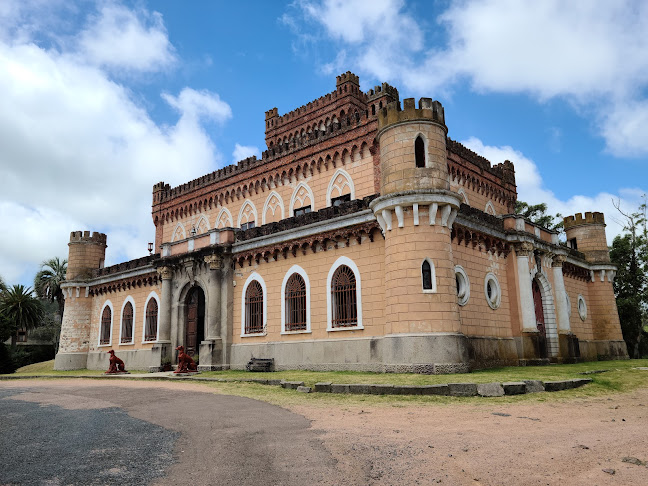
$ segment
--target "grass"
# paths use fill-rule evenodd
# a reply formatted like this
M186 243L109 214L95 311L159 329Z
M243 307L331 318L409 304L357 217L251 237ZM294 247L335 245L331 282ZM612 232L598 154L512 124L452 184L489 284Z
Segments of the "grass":
M548 381L585 377L579 373L595 370L609 370L605 373L585 375L594 382L581 388L561 392L502 397L485 399L478 397L463 398L427 396L392 396L324 394L320 393L303 394L277 387L241 382L230 383L214 382L201 383L207 388L216 393L242 396L265 401L281 406L298 406L302 405L327 406L333 404L337 407L390 406L426 405L497 404L524 402L542 402L569 399L581 399L630 391L641 388L648 388L648 371L633 369L639 367L648 367L648 359L638 360L603 361L574 364L525 367L507 367L477 371L471 373L446 375L390 374L345 371L335 372L320 372L296 370L267 373L258 373L232 370L216 372L203 372L199 376L237 380L245 380L253 378L270 379L282 379L290 381L302 381L310 387L317 382L350 383L386 383L400 385L417 385L467 382L480 383L518 381L529 379ZM28 366L18 369L14 377L44 376L71 377L77 376L100 377L104 371L87 370L53 371L53 360Z

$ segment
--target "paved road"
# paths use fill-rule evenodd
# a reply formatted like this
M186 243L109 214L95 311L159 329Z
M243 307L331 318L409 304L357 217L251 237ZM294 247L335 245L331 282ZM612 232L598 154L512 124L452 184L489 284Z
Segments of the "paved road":
M86 484L112 484L267 485L340 484L344 482L337 474L335 461L326 450L304 417L266 403L244 398L207 393L192 385L180 390L150 383L100 383L88 380L26 381L0 382L0 484L51 485Z

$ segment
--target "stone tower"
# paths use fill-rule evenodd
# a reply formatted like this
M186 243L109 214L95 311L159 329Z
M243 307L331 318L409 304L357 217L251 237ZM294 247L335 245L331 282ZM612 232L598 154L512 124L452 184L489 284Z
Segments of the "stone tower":
M70 234L68 265L67 270L66 281L61 285L65 299L65 308L62 320L59 351L56 356L55 369L60 370L78 369L86 367L90 336L92 305L92 299L88 294L89 288L86 281L92 276L92 270L103 267L105 257L106 241L106 234L77 231Z
M584 254L586 260L591 263L590 281L588 285L589 300L586 304L580 301L573 304L579 315L586 315L585 319L592 319L593 336L597 346L597 354L624 357L628 356L623 346L618 346L623 340L613 287L613 281L617 268L611 264L605 230L605 222L603 213L597 212L586 212L584 217L579 212L573 216L565 217L563 221L568 245L574 249Z
M398 102L391 103L379 112L377 140L380 146L381 196L371 203L371 207L385 234L385 283L387 348L386 355L397 367L406 354L415 354L415 361L428 368L420 371L437 372L462 371L468 361L466 339L461 333L451 241L451 228L461 202L460 196L451 191L447 166L446 128L442 104L427 98L421 98L417 109L414 99L405 99L402 111ZM425 271L430 275L426 286Z

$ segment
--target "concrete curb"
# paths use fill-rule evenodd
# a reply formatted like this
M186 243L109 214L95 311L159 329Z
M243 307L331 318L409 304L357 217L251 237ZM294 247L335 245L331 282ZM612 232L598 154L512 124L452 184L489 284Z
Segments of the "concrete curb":
M592 378L581 378L557 381L526 380L521 382L488 383L484 384L468 383L455 383L428 385L356 384L336 384L328 382L321 382L315 383L314 387L308 387L301 381L289 381L278 379L263 379L259 378L241 379L215 378L195 376L180 376L171 374L161 373L155 376L145 375L73 375L69 376L53 375L34 375L28 376L0 375L0 380L41 379L58 378L72 378L121 380L175 380L205 382L238 383L243 382L274 386L310 393L359 394L382 395L429 395L462 397L473 396L490 397L508 395L517 395L530 393L563 391L580 387L592 382Z

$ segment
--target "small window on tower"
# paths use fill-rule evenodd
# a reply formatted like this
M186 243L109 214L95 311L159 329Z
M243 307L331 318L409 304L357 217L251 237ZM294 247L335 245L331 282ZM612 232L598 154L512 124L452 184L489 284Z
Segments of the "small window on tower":
M570 247L575 250L578 250L577 242L576 238L573 238L569 240L569 247Z
M425 167L425 146L423 138L419 135L415 141L415 153L416 167L421 168Z

